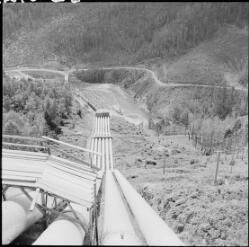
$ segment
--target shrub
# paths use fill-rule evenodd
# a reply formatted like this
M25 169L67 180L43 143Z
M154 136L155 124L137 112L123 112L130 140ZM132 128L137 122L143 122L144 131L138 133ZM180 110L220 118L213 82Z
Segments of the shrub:
M3 127L8 121L12 121L7 126L8 133L10 133L12 128L13 133L19 133L29 135L40 135L44 132L45 124L55 133L61 133L61 128L59 127L63 119L69 118L71 115L72 97L70 87L66 84L60 82L50 83L42 82L38 81L28 82L24 80L18 81L13 80L6 76L3 76L3 108L4 112L3 117Z

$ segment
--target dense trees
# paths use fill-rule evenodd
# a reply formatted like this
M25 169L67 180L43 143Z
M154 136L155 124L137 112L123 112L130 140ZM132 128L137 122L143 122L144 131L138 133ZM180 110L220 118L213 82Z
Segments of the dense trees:
M68 85L58 82L52 83L54 84L37 81L30 81L28 82L24 80L16 81L4 76L3 81L3 132L6 133L32 135L40 135L43 133L51 131L56 134L62 133L60 126L63 125L63 119L68 119L71 115L72 98L70 89Z
M64 4L56 5L47 3L39 4L31 4L28 3L24 4L6 4L2 7L4 8L3 13L3 29L4 39L16 38L18 34L20 34L21 29L31 30L39 28L41 26L41 22L44 23L48 23L52 20L50 19L61 16L71 10L75 9L77 6L70 4L66 5Z
M53 4L26 4L22 6L19 4L4 6L3 30L5 44L9 44L7 41L18 35L27 37L27 39L37 43L37 41L46 53L48 48L50 52L54 53L60 57L65 56L68 60L81 61L104 61L106 60L119 63L128 63L143 61L144 59L156 57L175 57L183 54L203 41L210 39L218 29L226 24L230 24L242 27L248 23L248 3L229 3L225 2L213 3L209 2L197 3L169 3L83 3L75 5L69 4L51 5ZM21 35L22 30L26 31Z

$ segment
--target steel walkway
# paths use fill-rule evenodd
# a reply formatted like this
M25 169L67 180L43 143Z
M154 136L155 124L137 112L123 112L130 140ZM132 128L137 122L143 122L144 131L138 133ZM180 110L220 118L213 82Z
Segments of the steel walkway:
M12 215L14 220L11 224L7 217L3 217L3 244L8 244L31 225L28 222L34 223L49 211L59 216L63 214L63 218L73 222L74 226L78 225L78 229L82 229L75 232L81 236L83 228L84 235L88 230L89 225L94 223L96 207L96 196L102 180L102 174L100 170L92 164L86 161L81 163L68 160L46 153L24 151L18 150L2 149L2 175L3 201L2 203L4 216ZM8 190L13 187L22 190L21 197L24 196L21 200L9 201ZM40 148L40 146L27 144L18 144L4 141L4 145L25 148L27 147ZM27 137L3 136L4 138L18 140L16 141L31 139ZM44 137L51 141L72 147L76 146ZM78 147L78 149L89 152L92 156L91 150ZM64 202L64 211L60 209L60 202ZM63 242L54 242L51 238L51 244L63 244ZM53 199L53 204L48 204L48 198ZM14 229L13 225L21 226ZM102 154L94 153L97 157ZM30 217L35 220L27 221ZM85 214L84 207L88 212ZM71 226L68 230L73 229ZM82 236L78 238L82 240ZM87 224L82 222L88 222ZM84 217L82 216L83 211Z

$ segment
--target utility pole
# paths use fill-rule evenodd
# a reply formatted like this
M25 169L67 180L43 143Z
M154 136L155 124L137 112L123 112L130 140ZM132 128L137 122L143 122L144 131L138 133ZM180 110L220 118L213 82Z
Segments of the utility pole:
M214 185L216 185L217 181L218 172L219 166L220 157L221 151L218 151L217 156L216 170L215 173Z
M166 157L164 157L163 171L163 175L165 175L166 161Z

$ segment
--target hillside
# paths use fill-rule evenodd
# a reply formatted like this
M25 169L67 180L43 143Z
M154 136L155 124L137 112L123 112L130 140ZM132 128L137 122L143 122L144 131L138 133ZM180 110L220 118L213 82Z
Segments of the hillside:
M143 226L150 226L149 232L156 232L162 236L168 236L168 231L161 233L160 225L151 228L152 217L143 224L144 213L138 221L131 206L140 204L135 202L135 197L128 203L129 190L122 189L122 183L118 183L118 192L112 191L108 197L106 187L115 188L118 176L109 184L105 171L112 168L120 170L138 192L187 246L248 246L248 240L248 9L248 3L224 2L171 2L159 3L83 2L77 4L59 3L3 4L3 116L2 129L3 135L20 135L34 137L47 136L70 144L88 148L87 152L67 146L48 143L52 155L84 163L90 159L91 164L101 168L104 186L97 195L97 211L88 210L99 224L94 223L90 216L90 227L83 221L82 226L89 228L83 244L90 244L92 228L97 230L99 240L106 239L112 244L119 243L124 244L141 231ZM55 217L50 213L14 240L12 244L33 244ZM9 141L16 137L4 136L3 146L11 149L39 151L41 147L20 145L17 140L15 147ZM120 191L120 200L125 202L125 208L113 207L111 212L115 211L119 220L113 225L103 208L110 210L109 201L115 199L110 205L121 204L116 200ZM127 229L138 228L136 234L125 231L120 235L120 224L130 218L134 218ZM76 165L61 170L76 174ZM61 202L52 203L62 213ZM80 210L80 220L87 215ZM104 228L113 230L109 236ZM124 214L126 206L131 215ZM90 154L89 149L101 155ZM69 205L63 203L66 211ZM119 237L123 242L116 242ZM103 115L111 116L104 119ZM102 176L99 172L98 179Z
M240 83L247 85L248 37L248 3L171 3L83 3L75 5L69 4L59 4L59 9L52 5L44 4L41 12L36 3L23 8L19 4L9 5L3 8L4 17L3 28L4 46L4 65L11 66L21 64L40 64L55 59L60 62L65 62L70 66L81 63L87 64L116 65L133 65L142 63L159 69L159 74L163 80L171 79L179 81L188 81L200 83L219 84L224 82L229 84Z
M190 51L175 62L171 64L168 68L163 67L161 78L163 81L172 80L183 82L190 82L199 84L223 84L233 86L242 85L247 86L246 78L248 78L248 30L244 30L229 26L223 28L218 31L213 39L202 43L198 46Z

